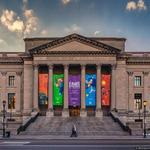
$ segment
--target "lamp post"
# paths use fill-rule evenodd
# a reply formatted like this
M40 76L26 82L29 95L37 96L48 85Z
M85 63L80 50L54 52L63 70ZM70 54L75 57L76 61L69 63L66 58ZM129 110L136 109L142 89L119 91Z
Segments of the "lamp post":
M3 137L5 137L5 120L6 116L5 115L5 110L6 102L7 101L3 100Z
M147 101L145 101L143 102L144 108L144 117L143 115L144 119L143 117L144 121L144 138L146 138L146 109Z

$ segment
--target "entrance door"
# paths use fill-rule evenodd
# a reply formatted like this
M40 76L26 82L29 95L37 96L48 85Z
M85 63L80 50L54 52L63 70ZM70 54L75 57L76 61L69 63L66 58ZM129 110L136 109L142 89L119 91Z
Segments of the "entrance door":
M53 106L54 112L54 116L61 116L62 114L62 108L63 110L62 106Z
M70 107L69 112L71 117L75 117L80 116L80 108L78 107Z
M92 107L93 106L85 108L87 109L87 116L95 116L95 107L94 106Z

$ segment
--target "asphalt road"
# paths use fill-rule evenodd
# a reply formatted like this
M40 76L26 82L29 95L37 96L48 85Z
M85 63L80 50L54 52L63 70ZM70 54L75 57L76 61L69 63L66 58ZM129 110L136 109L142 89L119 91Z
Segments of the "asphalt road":
M147 149L145 150L150 150L150 140L120 140L81 140L73 139L71 140L0 140L0 150L139 150L137 149L142 150Z

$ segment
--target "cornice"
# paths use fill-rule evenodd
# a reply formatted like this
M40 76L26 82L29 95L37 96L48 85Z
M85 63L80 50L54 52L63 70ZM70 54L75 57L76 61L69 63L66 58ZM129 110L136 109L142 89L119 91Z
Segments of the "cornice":
M126 63L129 64L150 64L150 57L131 57L127 58L127 59Z
M0 64L23 64L23 61L21 57L0 57Z
M115 55L117 54L106 51L42 51L44 52L37 53L33 55L33 57L36 56L42 56L44 55L53 57L58 56L65 56L63 57L68 56L84 56L82 57L91 56L102 56L100 55L107 56L117 56Z

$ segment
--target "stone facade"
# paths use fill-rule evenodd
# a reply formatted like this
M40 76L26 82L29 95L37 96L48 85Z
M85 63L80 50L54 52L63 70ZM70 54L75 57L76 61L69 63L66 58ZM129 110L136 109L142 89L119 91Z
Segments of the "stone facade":
M64 71L64 102L62 110L62 116L69 117L68 94L68 74L70 65L79 65L81 77L81 99L80 116L87 116L87 110L85 104L85 82L86 66L91 65L95 66L96 70L97 77L96 86L97 90L96 97L100 99L100 101L96 101L95 117L101 117L103 112L101 104L101 99L102 95L101 88L101 68L104 66L109 66L111 73L110 107L108 111L112 111L121 112L125 114L132 113L138 114L135 102L135 94L138 93L142 94L141 109L143 109L143 101L145 100L149 101L150 97L150 53L148 52L144 53L140 52L139 53L127 52L124 51L125 39L123 38L90 38L75 34L73 34L68 36L60 38L29 38L25 39L25 52L19 53L0 53L0 95L1 111L2 109L2 101L6 99L6 107L9 112L10 110L8 107L8 93L15 93L15 108L11 110L14 114L20 114L20 116L30 116L32 112L36 111L41 111L39 107L38 92L38 71L40 66L47 66L48 70L49 77L48 82L48 89L52 89L52 90L48 90L48 105L47 109L45 109L47 116L52 116L54 115L52 99L53 97L53 89L52 82L53 69L55 65L61 65ZM14 76L14 85L12 86L9 85L9 76ZM142 83L138 86L135 86L135 77L139 76L141 81L136 81ZM150 109L150 104L148 101L147 108L148 112Z

